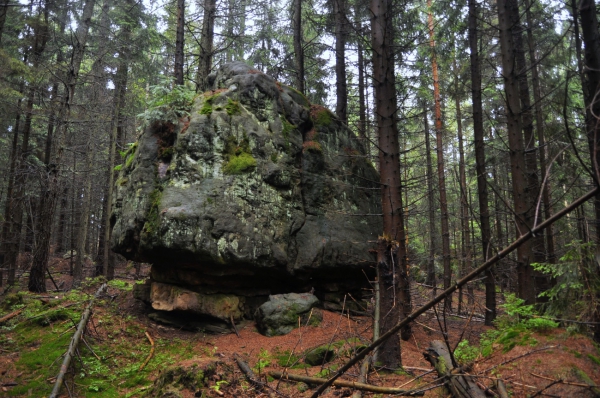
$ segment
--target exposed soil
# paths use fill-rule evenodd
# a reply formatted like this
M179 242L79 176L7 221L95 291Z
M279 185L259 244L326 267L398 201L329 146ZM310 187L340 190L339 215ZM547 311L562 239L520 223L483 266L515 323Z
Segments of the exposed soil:
M111 287L103 299L110 304L96 306L93 323L88 327L89 341L110 345L110 339L138 346L150 345L142 332L146 330L154 340L179 341L189 346L188 353L174 364L184 368L209 360L217 363L216 371L208 377L204 388L181 388L177 393L183 397L256 397L260 396L309 397L314 393L314 385L307 390L304 384L273 380L265 375L270 371L283 371L281 357L297 357L302 364L303 353L317 346L345 340L347 349L332 362L302 369L285 369L290 373L313 376L325 376L328 370L335 371L349 359L353 349L362 344L367 345L372 337L371 319L324 311L323 321L319 327L301 327L284 336L268 337L260 335L252 321L245 321L237 326L239 337L234 333L215 335L181 330L152 322L146 315L150 308L132 297L131 291ZM496 344L491 355L484 358L480 356L462 370L475 376L482 387L491 389L490 394L495 394L494 381L500 379L504 381L513 397L541 396L560 397L592 397L600 395L600 390L587 387L589 383L600 384L600 351L587 336L569 332L561 327L542 333L533 333L505 353L501 345ZM405 371L398 374L377 368L369 374L368 382L375 385L401 387L410 390L424 390L425 397L445 397L450 396L423 355L432 340L444 339L439 326L448 328L447 338L453 349L461 338L468 340L471 346L477 346L481 335L490 328L484 326L480 317L483 294L477 291L474 306L463 305L466 314L437 319L433 312L419 318L412 328L413 334L410 340L402 343L402 361ZM32 375L26 374L19 362L24 347L0 345L0 396L10 396L13 388L30 382ZM269 387L261 392L256 391L245 379L234 360L234 354L239 354ZM51 271L57 285L62 288L69 287L72 282L68 272L70 259L54 258L51 264ZM118 269L118 278L132 284L136 276L142 277L148 273L148 265L142 265L138 273L132 264L121 263ZM156 362L162 346L157 345L154 357L149 364L156 370L148 371L148 382L156 380L167 367ZM149 384L141 389L119 387L119 396L142 396L156 392ZM413 296L416 305L425 301L430 294L426 287L415 285ZM77 388L79 375L70 381L73 387L72 396L102 396L83 388ZM354 392L348 388L330 388L323 397L348 397ZM356 381L359 372L357 366L343 377L348 380ZM112 317L113 323L110 328L97 320ZM388 394L363 393L365 397L384 397ZM52 369L58 370L60 358L56 358ZM133 324L140 332L132 334L130 328ZM47 386L50 393L53 380L49 378ZM58 321L49 326L53 328L61 327ZM88 261L88 272L92 273L93 265ZM134 359L141 363L147 354ZM48 289L54 289L54 284L48 280ZM57 296L63 293L50 293L47 297ZM40 348L34 343L28 350ZM87 288L91 293L98 285ZM0 330L10 336L11 330ZM0 309L0 317L8 313ZM66 391L62 396L69 397ZM31 394L18 396L37 396Z

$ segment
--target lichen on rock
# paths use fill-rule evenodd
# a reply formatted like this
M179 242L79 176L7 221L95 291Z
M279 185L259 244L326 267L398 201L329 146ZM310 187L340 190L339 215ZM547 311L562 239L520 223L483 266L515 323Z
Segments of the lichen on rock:
M364 272L372 273L373 258L368 252L381 229L378 175L370 162L358 137L325 108L311 105L303 95L240 62L225 65L210 77L213 90L197 96L191 112L177 124L158 121L146 128L139 139L128 166L120 170L111 219L113 250L132 260L152 263L152 282L173 285L204 295L227 294L244 298L244 315L248 316L272 294L314 290L321 298L334 285L337 293L352 292L358 295L367 282Z

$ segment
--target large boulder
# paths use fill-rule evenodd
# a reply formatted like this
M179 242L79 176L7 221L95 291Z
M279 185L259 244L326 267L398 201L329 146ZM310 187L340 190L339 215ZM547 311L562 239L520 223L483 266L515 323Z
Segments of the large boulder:
M373 259L369 251L381 230L378 174L366 156L361 141L327 109L311 104L302 94L241 62L224 65L210 80L214 89L198 96L189 117L181 119L177 125L169 122L155 122L143 132L130 151L117 181L111 221L113 250L132 260L152 263L151 282L180 286L203 295L230 294L246 297L239 309L249 314L271 294L315 289L318 296L330 291L340 295L350 291L359 292L366 282L364 270L369 274ZM203 308L204 296L197 296L199 302L190 304L194 309ZM176 307L180 304L158 304L154 307Z
M300 325L304 325L308 324L314 326L318 325L322 320L322 313L319 311L315 312L311 311L319 302L318 298L310 293L289 293L269 296L269 300L260 306L257 310L255 316L257 327L260 333L269 337L274 336L287 334Z

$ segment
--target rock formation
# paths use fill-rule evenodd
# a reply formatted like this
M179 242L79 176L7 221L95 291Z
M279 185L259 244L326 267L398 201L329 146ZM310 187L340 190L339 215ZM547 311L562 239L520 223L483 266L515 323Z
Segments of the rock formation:
M358 290L367 285L365 271L370 275L373 258L369 251L381 230L378 176L357 137L327 109L310 103L302 94L241 62L224 65L210 80L214 90L198 95L189 117L184 118L177 124L157 121L144 131L130 152L118 178L111 222L113 250L132 260L152 263L150 298L155 309L182 310L209 314L222 319L247 317L272 294L315 290L315 294L328 305L334 305L344 293Z

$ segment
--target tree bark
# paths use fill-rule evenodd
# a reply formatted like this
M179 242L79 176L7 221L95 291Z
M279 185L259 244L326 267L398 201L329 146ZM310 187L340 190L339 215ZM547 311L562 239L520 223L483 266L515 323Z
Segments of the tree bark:
M8 5L10 1L11 0L2 0L2 4L0 6L0 48L2 47L1 45L1 41L4 29L4 27L9 7Z
M551 208L550 183L547 179L547 152L545 136L545 130L543 118L544 114L542 110L542 95L539 80L538 64L535 49L535 42L532 31L533 23L533 19L531 11L531 4L530 0L525 0L526 15L527 21L527 32L529 55L531 65L532 81L535 114L536 128L539 145L539 156L541 175L541 181L546 184L541 187L542 191L542 197L544 217L546 220L552 215ZM550 263L556 263L554 239L552 225L545 231L546 245L546 261Z
M427 269L427 284L433 287L432 294L436 296L437 286L435 267L435 259L437 252L436 246L434 193L433 186L433 176L429 124L426 105L423 105L424 122L425 132L426 164L427 193L428 207L429 231L430 244L429 245L429 253Z
M124 121L123 111L125 100L125 96L128 83L129 53L128 47L124 46L119 51L119 62L115 78L115 92L113 100L114 110L110 136L108 186L105 206L105 210L103 214L104 231L103 262L103 272L105 277L109 280L114 278L115 259L110 249L110 245L112 228L110 222L112 207L115 179L117 173L114 169L117 163L117 146L122 138L122 132ZM126 43L130 40L132 28L128 23L123 27L122 34L122 40ZM99 268L96 272L100 272Z
M487 179L484 138L480 64L478 42L478 13L476 0L469 0L468 33L470 56L471 86L472 94L474 140L477 181L481 234L482 259L485 261L489 258L491 249L490 243L491 237L491 232L487 184ZM485 277L486 303L485 324L490 327L496 316L496 304L494 267L486 269Z
M175 56L174 69L175 85L184 85L184 74L183 70L184 62L184 28L185 0L177 0L177 20L176 37Z
M455 77L454 81L455 93L455 100L457 124L457 128L459 147L459 176L461 212L461 232L462 250L461 254L464 267L461 271L461 276L472 270L472 250L470 236L470 230L469 203L467 195L467 189L465 165L462 124L462 118L459 94L459 82L458 84L459 75L455 57L454 62ZM472 295L472 288L469 292L471 299ZM458 301L460 305L461 300Z
M334 0L335 30L335 37L336 41L335 48L336 66L335 64L336 78L336 115L344 124L348 124L347 115L347 110L348 100L346 76L346 66L345 51L347 31L346 0Z
M304 94L306 93L304 81L305 77L304 62L303 30L302 21L302 0L294 0L293 3L294 10L292 23L293 33L294 60L296 71L295 77L296 79L295 85L297 90Z
M446 190L444 157L443 128L441 108L441 98L439 84L437 58L435 48L435 41L433 16L431 10L431 0L428 0L428 6L429 10L428 15L429 41L431 49L431 56L434 92L434 108L435 120L436 142L437 165L441 220L442 256L444 273L443 280L445 290L450 286L452 277L450 246L449 217L448 210ZM452 298L448 297L445 302L445 308L449 313L452 309Z
M84 53L94 8L95 0L87 0L84 7L80 23L76 31L71 58L70 68L66 78L67 89L61 107L59 119L64 121L60 127L57 137L56 153L53 164L49 171L49 181L47 194L42 196L40 203L40 213L37 230L39 238L33 259L28 286L29 291L36 292L46 292L45 278L48 264L51 227L54 216L55 205L59 189L59 174L57 169L61 167L67 129L67 123L70 117L70 106L72 102Z
M581 19L581 27L583 35L584 48L584 56L586 85L588 97L586 103L586 124L588 141L590 148L591 160L596 178L599 181L600 147L600 98L597 97L600 95L600 35L598 29L598 19L596 11L596 3L592 0L581 0L579 12ZM600 243L600 193L595 198L594 204L595 212L596 236L596 241L597 247ZM594 311L594 322L600 322L600 292L596 291L596 301L597 305ZM600 343L600 324L596 324L594 330L594 340ZM600 267L596 261L594 261L594 268L588 271L593 275L600 273Z
M208 88L207 78L210 73L212 65L214 34L214 27L216 11L216 0L204 0L204 10L201 34L200 50L198 68L196 79L196 91L201 92L206 91Z
M528 214L528 201L526 168L521 117L521 106L519 94L519 88L518 71L516 63L516 51L513 32L516 27L515 22L511 16L518 14L518 6L516 0L498 0L497 4L499 21L503 76L506 99L506 107L505 112L507 120L508 138L513 195L516 231L518 237L530 229L527 222ZM531 265L532 243L528 242L517 249L517 260L518 296L528 304L535 303L535 292L533 272Z
M32 126L34 102L36 93L40 89L38 85L34 83L30 83L27 96L27 100L24 112L25 116L22 131L20 151L17 152L14 175L13 190L11 197L7 197L7 202L10 202L10 231L11 239L5 244L6 261L8 264L8 283L11 284L15 282L15 274L17 266L17 260L20 248L20 238L23 225L23 217L25 201L24 198L28 176L28 170L27 159L30 154L30 141ZM48 38L48 24L49 6L47 2L43 2L43 7L34 23L33 27L35 36L32 52L32 63L34 72L39 68L41 60Z
M377 120L383 224L383 234L378 243L378 259L379 281L381 296L381 332L385 333L400 319L404 318L410 312L411 306L406 257L405 237L403 213L398 134L396 119L397 110L394 67L392 15L390 8L391 0L371 0L370 8L373 57L373 82L375 93L375 112ZM393 338L386 342L379 353L379 360L388 367L395 368L401 366L399 338ZM409 338L410 329L403 329L402 338Z

